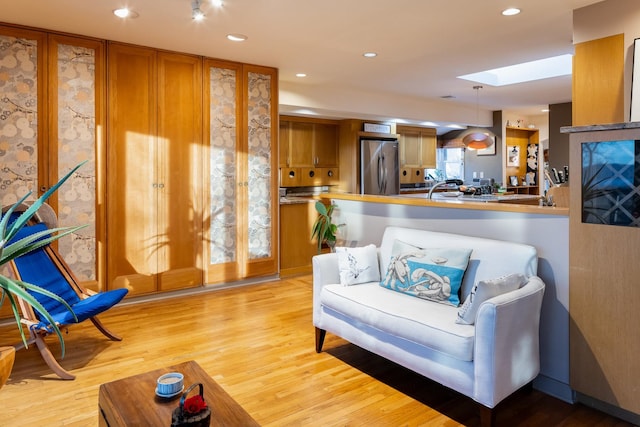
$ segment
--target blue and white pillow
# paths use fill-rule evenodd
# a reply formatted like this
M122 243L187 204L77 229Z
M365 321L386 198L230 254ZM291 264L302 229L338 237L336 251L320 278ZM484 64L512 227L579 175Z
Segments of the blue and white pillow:
M397 240L392 249L392 257L385 276L379 284L386 288L431 301L456 306L460 305L459 292L472 250L467 248L419 248Z

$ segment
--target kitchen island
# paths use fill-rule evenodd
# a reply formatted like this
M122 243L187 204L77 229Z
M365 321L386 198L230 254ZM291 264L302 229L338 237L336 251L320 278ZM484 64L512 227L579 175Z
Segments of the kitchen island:
M339 193L325 193L319 196L336 205L333 218L335 223L344 225L339 228L339 244L347 246L361 246L380 242L385 228L390 225L454 233L530 244L538 249L538 274L546 285L541 315L540 332L541 372L534 382L535 388L568 402L573 402L573 395L569 385L569 348L568 344L569 328L568 302L569 286L569 209L516 203L508 203L495 200L491 202L465 198L433 195L433 199L428 199L426 194L404 194L393 196L385 196ZM506 257L503 262L510 263ZM510 201L517 201L512 196Z

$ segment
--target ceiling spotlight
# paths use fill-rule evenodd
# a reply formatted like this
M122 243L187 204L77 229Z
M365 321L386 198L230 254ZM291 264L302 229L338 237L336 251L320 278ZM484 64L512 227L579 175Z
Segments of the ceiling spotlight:
M235 33L237 34L229 34L226 36L228 40L236 42L242 42L247 40L249 38L245 35Z
M303 73L296 73L295 76L301 78L303 78L307 76L307 74Z
M205 16L203 12L200 8L201 2L201 0L192 0L192 19L196 21L200 21L204 19Z
M511 16L519 14L521 11L520 9L516 8L508 8L502 11L502 13L503 16Z
M363 54L363 56L368 58L372 58L377 56L377 53L373 52L367 52Z
M223 6L223 1L221 0L211 0L211 3L214 7L219 8Z
M118 17L123 19L128 18L136 18L139 16L138 13L125 7L126 8L122 8L113 10L113 14Z

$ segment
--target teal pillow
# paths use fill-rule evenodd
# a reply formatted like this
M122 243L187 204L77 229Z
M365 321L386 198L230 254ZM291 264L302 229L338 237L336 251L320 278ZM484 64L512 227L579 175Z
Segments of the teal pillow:
M382 287L431 301L456 306L460 305L459 292L472 250L467 248L419 248L397 240L393 245L391 260L385 276L380 283Z

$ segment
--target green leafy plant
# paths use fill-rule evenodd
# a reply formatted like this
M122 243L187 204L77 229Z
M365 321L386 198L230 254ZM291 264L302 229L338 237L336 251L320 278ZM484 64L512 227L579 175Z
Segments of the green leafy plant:
M8 244L16 235L31 219L45 202L85 161L76 166L18 216L15 221L10 222L11 215L24 203L31 193L28 193L4 212L0 218L0 268L14 259L33 250L43 247L60 238L84 227L85 226L69 227L60 227L36 233L12 243ZM63 336L60 330L49 313L30 292L44 295L61 303L73 314L71 307L60 297L36 285L28 283L0 274L0 306L4 303L5 299L9 301L15 320L20 331L23 343L27 348L27 340L23 330L19 310L17 296L33 307L40 315L50 323L52 329L56 334L61 344L62 358L65 351Z
M315 208L318 213L316 220L313 225L311 239L316 238L317 240L318 253L321 253L322 244L326 243L332 250L335 246L336 242L336 234L339 227L344 224L337 225L333 223L331 218L335 205L332 204L327 207L320 201L316 201Z

